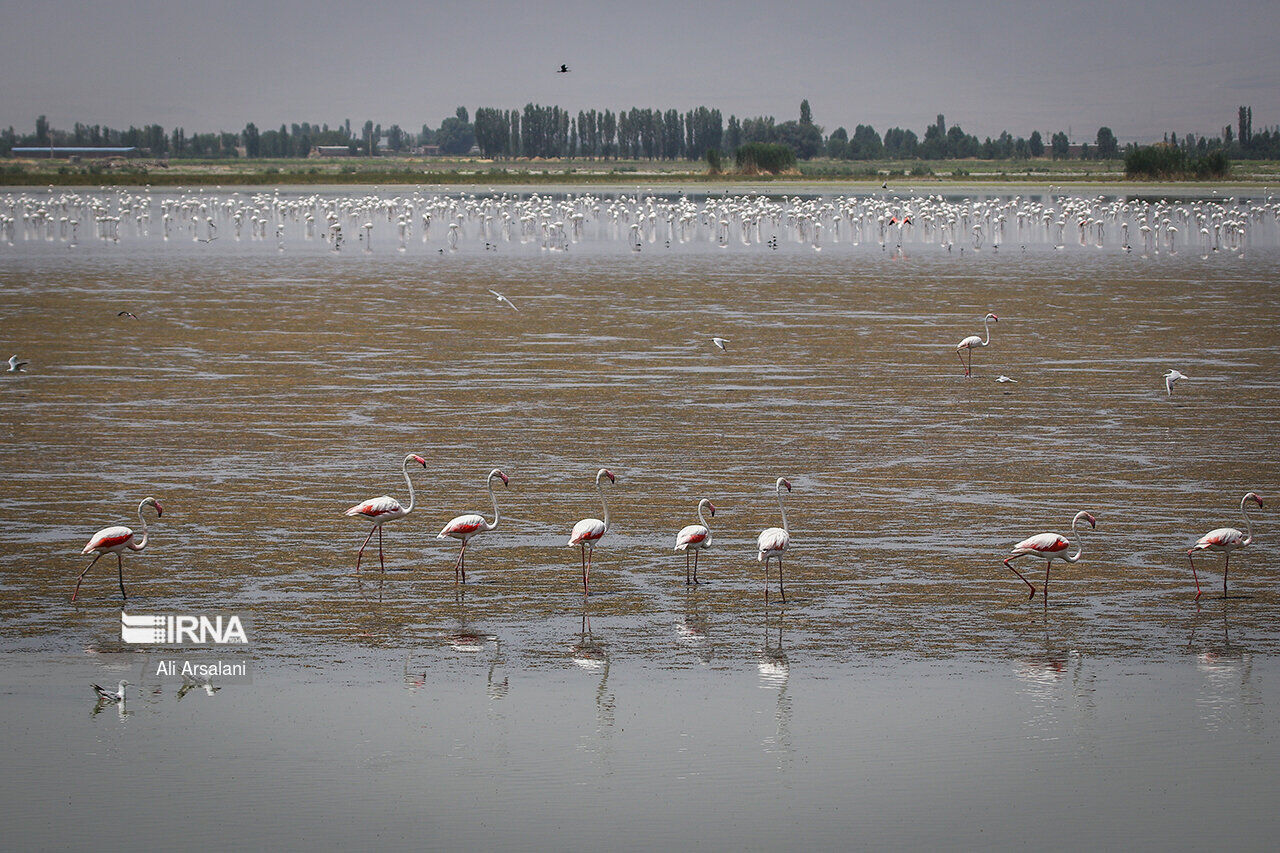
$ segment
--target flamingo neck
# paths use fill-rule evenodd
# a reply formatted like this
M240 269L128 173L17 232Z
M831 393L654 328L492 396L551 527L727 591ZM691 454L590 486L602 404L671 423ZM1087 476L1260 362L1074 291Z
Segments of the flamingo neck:
M492 530L497 527L500 520L500 515L495 493L493 487L493 476L488 479L488 488L493 506L494 514L494 521L490 524L486 523L486 530Z
M1247 498L1241 500L1241 510L1246 522L1246 537L1241 544L1241 547L1247 546L1252 542L1253 536L1251 521L1247 508Z
M985 337L982 343L982 346L986 347L989 343L989 337L990 333L989 324L990 320L984 317L984 323Z
M599 495L602 503L603 513L603 520L606 533L609 529L610 521L609 510L601 482L599 477L597 477L596 484Z
M706 501L700 501L698 507L697 512L700 523L705 527L709 527L703 515L703 506Z
M782 488L780 483L776 488L781 517L782 517L782 529L789 534L789 529L782 496Z
M1076 562L1080 559L1083 549L1083 540L1084 530L1077 530L1077 524L1080 518L1076 517L1072 523L1072 529L1073 537L1076 537L1077 546L1077 550L1074 555L1064 556L1063 559L1072 563Z
M415 497L414 489L408 469L409 462L413 459L413 454L407 455L402 465L402 469L409 493L409 502L408 506L405 510L406 514L412 511L414 507Z
M146 547L149 535L149 530L147 522L143 513L143 509L146 505L146 501L139 503L138 511L138 515L142 528L142 538L135 543L130 545L131 550L140 551Z

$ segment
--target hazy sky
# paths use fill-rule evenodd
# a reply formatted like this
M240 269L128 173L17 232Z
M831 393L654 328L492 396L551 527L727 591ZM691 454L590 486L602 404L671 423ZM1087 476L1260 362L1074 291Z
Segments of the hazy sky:
M1252 105L1255 129L1280 123L1280 2L1273 0L1122 2L1115 0L841 2L837 0L631 0L563 0L329 3L298 0L121 0L0 2L0 124L31 133L40 113L59 129L78 121L121 127L153 123L195 131L240 129L250 120L263 129L292 122L401 124L407 131L437 125L459 105L519 108L529 102L580 109L717 107L727 115L795 118L801 99L809 99L815 121L827 130L870 123L880 133L895 125L921 132L939 113L980 138L1007 129L1016 136L1070 129L1073 141L1090 141L1105 124L1123 141L1159 138L1165 131L1215 133L1236 120L1237 105ZM572 73L553 73L563 61Z

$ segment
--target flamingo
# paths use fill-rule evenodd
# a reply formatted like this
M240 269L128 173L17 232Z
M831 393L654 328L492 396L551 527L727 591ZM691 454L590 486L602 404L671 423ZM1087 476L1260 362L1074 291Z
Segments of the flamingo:
M970 376L971 370L972 349L976 347L986 347L989 343L989 322L993 321L998 322L998 315L989 312L984 319L984 328L986 332L986 339L981 339L976 335L972 335L965 338L957 344L956 351L961 363L965 368L965 377ZM960 350L969 350L969 363L965 364L965 359L960 355Z
M1192 567L1197 590L1196 601L1203 595L1198 582L1193 556L1196 550L1207 550L1225 552L1223 584L1223 598L1227 597L1227 576L1230 552L1250 545L1254 539L1250 520L1246 507L1248 502L1253 501L1260 508L1264 506L1262 498L1254 492L1249 492L1242 498L1240 506L1246 522L1247 534L1235 528L1226 527L1213 530L1201 537L1187 553Z
M1075 555L1067 555L1071 542L1066 538L1056 533L1041 533L1017 543L1013 548L1011 555L1003 560L1004 565L1020 577L1030 588L1029 600L1034 597L1035 587L1011 564L1012 560L1029 555L1045 557L1046 561L1046 573L1044 589L1044 606L1047 613L1048 588L1050 567L1053 559L1059 559L1069 563L1075 563L1081 558L1083 531L1077 531L1077 524L1082 520L1088 520L1091 529L1096 529L1096 518L1088 511L1080 511L1074 516L1071 526L1073 535L1081 535Z
M157 517L162 516L162 507L154 497L147 497L138 505L138 516L142 526L142 536L140 540L135 539L134 531L126 526L114 526L102 529L95 534L83 549L82 554L95 553L93 560L78 577L71 601L75 602L83 578L98 560L106 553L113 553L117 556L119 580L122 599L127 599L123 582L122 553L126 548L135 551L141 551L147 546L149 535L148 526L142 511L144 507L151 506L157 511Z
M1173 384L1180 379L1188 379L1191 378L1176 369L1170 369L1164 376L1168 396L1171 396Z
M489 473L487 483L494 511L494 521L488 524L481 514L467 514L456 517L447 524L437 536L437 540L450 537L460 540L462 544L459 558L455 566L455 584L458 582L460 572L461 583L465 584L465 549L469 540L475 535L495 529L498 525L500 518L496 497L493 491L493 481L499 478L506 487L509 483L509 478L500 470L496 468Z
M779 572L779 584L783 602L785 602L785 592L782 575L782 555L790 546L790 536L782 498L782 489L784 485L789 493L793 487L785 478L779 477L775 484L782 521L782 528L774 527L765 529L758 535L758 561L765 562L765 597L768 601L768 561L775 558L778 562Z
M697 509L700 524L689 525L681 529L677 535L674 550L686 552L686 585L699 585L696 574L698 551L709 548L711 544L711 532L703 515L704 507L708 508L713 518L717 510L710 500L705 498L700 500ZM693 565L692 580L690 580L689 565L689 551L693 551Z
M358 552L356 570L359 574L362 555L374 532L379 532L379 553L381 568L385 574L385 565L382 544L382 527L385 523L403 518L413 510L415 497L414 490L407 466L411 460L426 468L426 460L421 456L411 453L404 458L402 469L409 492L409 507L405 507L396 499L386 495L369 499L345 511L345 515L351 517L362 517L372 522L373 526Z
M567 544L571 546L578 545L582 551L582 563L584 596L589 595L589 587L588 582L590 566L590 553L594 550L594 545L609 530L609 512L601 483L602 478L607 477L611 484L616 482L615 475L608 469L600 468L596 476L596 487L602 503L604 519L585 518L577 522L574 526Z

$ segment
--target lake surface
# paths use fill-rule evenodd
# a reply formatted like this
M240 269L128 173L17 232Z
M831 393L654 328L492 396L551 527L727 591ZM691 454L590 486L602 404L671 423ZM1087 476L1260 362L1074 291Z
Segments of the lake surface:
M148 843L572 848L1079 845L1269 849L1274 838L1280 644L1276 505L1280 502L1280 237L1269 199L1064 197L1059 194L753 198L635 193L597 197L347 189L312 193L61 191L0 197L0 341L31 363L22 375L0 375L1 732L12 766L0 784L13 841L28 846ZM242 613L249 622L252 683L186 684L153 672L164 651L123 644L115 560L104 556L69 603L87 538L112 523L139 527L135 507L150 494L165 506L146 551L124 557L129 613ZM1044 530L1065 533L1078 509L1098 517L1078 564L1054 563L1047 610L1001 562L1015 542ZM385 577L372 542L357 577L354 558L370 527L341 513L384 492L408 502L400 460L420 452L414 513L384 530ZM1251 514L1257 541L1233 556L1226 600L1219 554L1196 560L1205 594L1197 605L1186 549L1212 527L1244 526L1239 499L1252 489L1268 503ZM466 590L452 582L458 544L434 536L456 514L491 511L484 477L498 466L501 525L468 546ZM754 536L780 521L774 481L789 478L785 604L766 596ZM601 466L618 475L607 491L612 527L594 554L590 598L583 599L579 552L564 546L575 520L602 514L593 479ZM672 542L704 496L715 502L714 539L691 590ZM998 313L966 379L954 347ZM96 707L90 684L132 680L124 707ZM1173 367L1190 376L1167 394L1162 374ZM1016 564L1041 589L1044 565Z

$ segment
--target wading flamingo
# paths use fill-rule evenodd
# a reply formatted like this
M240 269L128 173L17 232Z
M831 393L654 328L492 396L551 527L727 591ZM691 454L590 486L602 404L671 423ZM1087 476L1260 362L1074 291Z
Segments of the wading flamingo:
M697 512L700 524L689 525L681 529L677 535L675 542L675 551L684 551L686 555L686 585L696 585L700 583L697 578L697 560L699 551L710 547L712 538L710 530L703 515L703 507L708 508L712 517L715 516L716 508L709 499L701 499L698 505ZM690 579L689 558L689 551L693 551L693 562L692 579Z
M609 469L600 468L596 477L596 487L602 503L604 520L589 518L580 520L574 526L567 544L571 546L578 545L582 551L582 573L584 589L584 596L589 595L589 573L594 545L609 530L609 512L601 482L602 478L607 477L611 484L616 482L615 476Z
M965 376L970 376L971 372L972 349L976 347L986 347L989 343L989 322L998 322L998 315L989 312L984 319L985 339L981 339L976 335L968 336L958 343L956 349L958 358L965 369ZM960 350L969 350L969 359L967 364Z
M122 552L126 549L137 551L142 551L148 543L149 531L143 512L144 507L150 506L155 509L158 517L162 516L162 506L152 497L147 497L138 505L138 516L142 526L142 536L140 540L135 538L134 530L126 526L116 526L105 528L97 532L83 549L82 554L96 553L93 559L78 578L71 602L76 600L82 580L93 566L104 554L113 553L117 556L119 581L122 599L127 599L123 582Z
M455 566L455 584L459 583L459 575L463 584L465 584L465 551L468 541L476 535L493 530L498 526L500 516L497 501L493 489L493 480L498 479L507 487L510 479L500 470L496 468L489 473L487 484L494 511L494 519L492 523L487 523L481 514L468 514L459 516L450 521L437 536L438 539L455 538L462 542L460 554Z
M1096 518L1087 511L1080 511L1074 516L1071 526L1073 534L1080 537L1075 554L1069 556L1070 540L1058 534L1052 533L1044 533L1033 536L1016 544L1010 556L1003 560L1004 565L1020 577L1030 588L1029 600L1034 597L1035 587L1012 565L1011 561L1027 555L1046 558L1046 573L1044 585L1044 606L1047 613L1048 588L1050 567L1053 559L1059 559L1069 563L1076 563L1082 555L1083 531L1077 531L1077 524L1082 520L1088 520L1091 529L1096 529Z
M1235 528L1226 527L1213 530L1201 537L1187 553L1192 567L1197 590L1196 601L1202 596L1192 554L1198 550L1207 550L1225 552L1223 584L1223 598L1227 597L1227 576L1230 552L1236 549L1245 547L1253 542L1253 534L1250 520L1246 506L1252 500L1260 509L1264 505L1261 497L1253 492L1249 492L1242 498L1240 506L1246 522L1247 534Z
M788 549L790 542L789 530L782 498L782 490L784 486L789 493L792 489L791 484L784 478L779 477L776 482L776 489L782 522L782 528L772 527L761 532L758 537L758 561L765 562L765 597L768 601L768 578L769 560L776 559L778 563L779 586L783 602L785 602L785 592L782 573L782 554Z
M405 507L396 499L385 495L367 500L345 511L345 515L351 517L360 517L372 522L373 526L358 552L356 570L359 574L362 555L374 532L379 534L379 554L381 569L385 574L385 566L382 543L382 527L385 523L403 518L413 510L415 497L412 482L407 468L411 460L426 468L426 460L421 456L410 453L405 458L402 464L402 469L409 492L409 507Z

